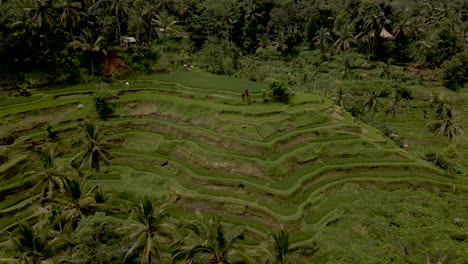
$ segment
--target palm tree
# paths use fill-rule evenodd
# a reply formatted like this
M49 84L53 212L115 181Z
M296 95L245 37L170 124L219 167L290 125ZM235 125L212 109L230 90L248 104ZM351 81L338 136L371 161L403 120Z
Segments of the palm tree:
M183 1L177 1L175 5L176 11L177 9L177 14L182 18L184 18L188 16L190 9L190 8L185 1L181 0Z
M427 124L428 129L436 136L447 137L451 141L455 137L463 134L464 132L463 127L458 124L453 118L451 109L447 107L447 105L442 102L436 111L436 118L438 119ZM442 147L442 142L440 147L437 153L435 162L437 164L439 156L440 150Z
M72 159L72 163L77 161L81 164L80 167L86 166L90 169L94 171L95 173L100 171L100 162L103 162L106 166L110 166L109 158L110 160L110 155L104 148L101 142L103 137L100 135L96 126L93 121L87 121L82 126L85 133L85 147Z
M464 131L462 126L459 125L453 118L450 110L446 110L445 113L441 113L438 119L429 123L428 124L429 131L433 133L436 136L446 137L450 140L455 137L459 135L463 134Z
M351 48L351 44L353 40L353 30L351 26L347 27L345 27L339 31L335 31L335 33L338 37L334 44L336 47L337 51L341 52L345 52L349 50Z
M385 108L385 114L392 117L392 119L395 119L397 113L398 113L401 108L401 101L402 97L401 97L400 93L399 93L395 91L393 94L392 98L388 105Z
M86 178L81 179L81 181L69 177L64 179L64 197L55 199L57 203L64 206L64 207L59 216L54 219L54 224L59 226L61 231L65 231L67 233L71 233L76 226L79 220L84 214L88 214L92 211L92 207L96 207L97 203L94 198L93 193L97 188L97 186L92 187L87 192L86 189L85 182Z
M117 23L116 32L116 39L120 39L121 35L120 18L127 14L129 10L128 1L124 0L111 0L108 9L109 14L116 17L116 25Z
M381 30L384 28L384 24L388 21L385 14L379 5L375 5L376 8L369 13L364 19L363 31L358 35L362 35L364 40L368 42L368 48L367 53L369 59L374 52L379 39Z
M29 18L34 22L39 29L41 29L45 30L45 32L53 26L54 22L54 14L52 8L48 2L43 0L34 1L35 5L33 7L25 8L26 13Z
M238 260L245 261L242 263L251 263L250 258L240 249L236 247L236 243L244 239L244 227L238 227L232 228L227 234L222 224L221 217L217 216L204 217L201 213L197 212L198 219L189 223L184 225L184 229L187 229L195 235L194 241L180 241L178 244L179 247L173 252L173 262L185 259L186 263L208 263L213 264L224 263L222 264L234 263Z
M90 29L88 29L88 28L83 30L81 35L78 38L78 40L74 41L70 44L70 46L76 49L80 49L88 53L91 58L92 73L92 77L94 77L94 54L100 51L102 51L106 55L106 51L102 49L101 45L104 38L103 36L100 36L95 39Z
M51 232L46 232L40 228L34 228L28 223L20 223L18 229L16 237L10 233L8 234L16 249L19 254L18 259L19 262L28 264L30 263L34 264L53 256L55 252L65 244L65 241L57 237L54 237Z
M283 52L284 51L288 49L287 41L288 37L287 34L283 33L285 32L281 30L282 31L279 31L274 42L274 45L277 49L278 50Z
M141 33L143 29L147 28L145 18L144 14L148 11L144 7L146 6L138 5L133 8L129 10L128 23L128 28L129 32L135 33L136 38L139 39Z
M364 103L363 107L366 108L367 108L372 112L376 112L377 110L377 103L378 105L377 96L377 92L372 92L368 97Z
M153 20L155 20L156 19L157 11L153 5L149 3L145 2L145 4L142 10L141 16L145 23L144 24L148 33L149 33L149 40L151 43L152 39L152 34L154 30L153 24Z
M34 158L35 169L25 174L26 177L31 175L35 182L35 186L32 188L41 188L42 198L45 198L47 193L47 199L51 199L56 189L63 190L63 181L64 167L57 164L57 161L51 149L44 147L40 148L40 149L33 151L36 157Z
M313 40L316 48L320 48L322 52L323 53L324 53L328 50L329 42L331 39L330 33L328 29L321 27L317 34L314 38Z
M159 15L154 16L156 17L152 21L156 26L162 30L163 30L163 35L165 40L167 31L173 31L174 29L174 25L179 22L175 20L173 16L169 15L167 12L163 12Z
M249 29L250 29L253 23L257 22L258 19L261 18L262 14L257 12L258 7L257 4L252 1L248 1L246 4L245 9L245 13L244 18L248 25Z
M69 29L73 40L74 41L73 29L76 27L80 20L80 16L78 11L76 10L81 8L81 3L79 2L75 2L72 0L63 0L61 7L63 8L63 11L60 17L60 24L65 28Z
M33 1L34 6L23 9L26 11L26 15L38 29L38 31L42 31L45 37L47 49L48 47L48 43L47 34L53 26L55 22L55 15L53 11L52 7L48 1L40 0L36 0L38 1ZM41 44L42 46L42 41Z
M289 237L289 233L283 229L275 233L270 234L271 239L271 243L269 252L269 256L265 263L270 264L286 264L305 263L304 258L300 255L300 250L292 248Z
M161 254L160 245L158 241L162 238L168 240L174 233L173 229L170 224L165 223L165 219L169 217L169 212L168 208L163 206L157 207L153 200L146 196L141 201L135 211L137 219L125 227L123 227L131 232L125 239L134 242L124 258L124 261L136 251L143 246L140 262L145 263L152 263L152 258L155 257L159 263L164 263L163 258Z
M342 87L339 88L339 89L335 91L335 95L330 99L332 99L334 104L339 106L344 107L344 102L349 95L346 93Z

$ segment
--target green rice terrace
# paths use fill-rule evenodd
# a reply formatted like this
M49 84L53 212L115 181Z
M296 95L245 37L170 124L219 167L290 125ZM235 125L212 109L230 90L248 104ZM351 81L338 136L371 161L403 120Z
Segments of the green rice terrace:
M245 243L251 249L261 247L272 231L283 228L291 233L291 246L309 248L306 258L314 263L324 263L333 260L332 250L340 245L326 244L327 239L322 239L326 228L345 230L343 212L361 211L347 206L363 199L370 201L378 197L364 196L364 188L373 193L379 190L401 194L396 200L419 193L446 193L454 212L446 214L452 224L452 213L467 221L467 208L468 178L461 174L450 174L428 162L417 158L370 126L358 121L331 100L314 94L296 92L288 104L264 102L262 91L268 89L268 85L237 79L217 76L206 73L172 72L174 73L140 77L127 83L76 86L35 91L33 96L1 102L0 109L0 180L0 255L5 254L5 259L14 259L14 255L8 255L8 232L14 232L20 221L36 222L51 209L40 203L41 193L30 191L35 182L28 172L34 166L33 151L43 146L53 150L57 158L57 163L65 167L83 147L84 134L82 124L93 119L102 138L101 142L109 154L110 166L101 165L100 171L96 173L84 170L91 177L86 181L90 185L100 185L110 204L135 204L146 194L171 206L173 220L194 217L198 213L219 213L228 227L242 226L247 229ZM107 89L117 110L109 117L100 121L91 100L98 90ZM449 258L456 256L467 256L467 225L462 223L457 232L463 237L448 245ZM131 212L122 209L110 214L117 219L126 220ZM247 89L250 94L250 102L241 99L241 95ZM165 256L170 259L169 246L162 246ZM354 236L346 231L338 231L334 235ZM467 263L467 258L459 257L453 263ZM355 258L347 263L358 263ZM443 258L441 254L431 259Z

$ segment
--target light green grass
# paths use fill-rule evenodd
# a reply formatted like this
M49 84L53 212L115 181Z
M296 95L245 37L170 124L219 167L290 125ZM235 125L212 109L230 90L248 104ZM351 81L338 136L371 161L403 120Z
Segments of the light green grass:
M116 117L97 122L100 130L105 133L104 140L113 156L111 166L98 175L97 182L118 201L135 203L142 195L150 195L170 202L175 208L174 217L193 217L193 211L218 212L232 225L246 225L253 236L264 238L271 229L284 225L292 232L294 243L300 243L311 240L315 232L340 205L355 198L351 190L337 195L333 191L350 182L374 185L384 188L415 186L423 188L445 189L454 184L465 194L468 190L468 179L460 177L449 177L429 163L420 161L384 137L374 128L356 121L347 113L332 105L330 100L314 94L297 93L289 105L278 103L262 103L260 92L266 85L247 81L195 72L175 72L168 74L142 77L131 81L129 85L120 84L105 86L113 93L118 95ZM54 129L59 132L60 142L55 145L64 152L63 160L71 158L80 148L70 145L82 136L79 120L96 117L90 100L97 86L84 85L43 91L42 100L0 108L0 117L7 117L10 122L21 122L25 118L41 117L41 113L58 111L62 113L60 119L55 118ZM0 204L0 209L17 205L26 198L22 193L25 183L16 176L0 185L0 190L11 192L11 197ZM20 152L27 140L46 140L46 132L41 128L22 134L10 148ZM394 126L411 133L425 122L418 120L417 111L408 108L411 122L403 123L403 117L397 119ZM250 105L241 102L240 95L245 89L249 90L256 102ZM18 124L16 128L28 128L26 124ZM84 104L84 108L76 109L78 103ZM426 132L423 139L432 139ZM4 170L12 165L0 165ZM106 142L109 139L119 139L114 142ZM359 89L353 83L352 89Z

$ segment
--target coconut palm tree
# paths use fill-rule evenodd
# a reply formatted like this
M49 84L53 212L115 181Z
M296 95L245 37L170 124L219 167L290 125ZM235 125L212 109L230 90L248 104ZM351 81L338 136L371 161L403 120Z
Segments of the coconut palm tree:
M321 27L317 34L313 39L314 43L316 48L321 48L319 49L323 52L321 53L326 53L328 49L329 43L331 40L331 36L329 30L325 28Z
M353 30L351 26L347 26L349 27L345 27L339 31L335 31L335 35L339 36L338 37L334 44L336 47L337 51L341 52L345 52L349 50L351 48L351 44L353 40Z
M348 95L343 88L344 87L340 87L340 88L336 90L334 96L330 99L332 99L334 104L339 106L344 107L344 103L347 97L349 97L349 93Z
M287 38L288 40L288 35L282 30L280 30L277 35L275 40L273 43L274 47L278 48L276 49L283 52L284 51L288 49Z
M372 92L368 97L364 103L363 107L366 108L367 108L372 112L376 112L377 110L377 103L378 105L377 96L377 92Z
M293 264L306 263L304 258L300 255L300 250L292 248L289 237L289 233L283 229L275 233L270 233L271 241L268 257L264 263L271 264Z
M104 163L106 166L110 166L109 158L110 160L110 155L104 148L101 142L103 137L99 132L94 122L88 121L83 124L82 127L85 133L85 145L82 151L81 151L72 159L72 163L77 162L81 163L80 168L85 166L87 167L96 173L100 171L100 162Z
M56 203L63 206L63 210L61 212L54 220L54 225L59 227L60 230L70 234L74 229L79 220L84 214L88 215L95 210L93 208L99 206L94 198L93 193L97 188L97 186L90 188L86 191L85 178L79 180L68 177L64 179L64 196L54 199Z
M381 30L384 28L384 24L388 21L385 14L382 9L379 5L375 5L375 7L365 16L363 30L357 37L361 36L368 44L368 48L367 53L368 59L374 54L380 35Z
M9 232L8 235L15 246L15 250L19 253L18 258L19 263L33 264L38 263L51 257L64 245L66 244L64 240L54 236L52 232L47 232L40 227L33 228L29 223L20 223L15 236Z
M168 31L172 31L176 29L174 27L177 22L174 17L170 15L166 12L162 12L160 15L156 15L154 20L153 18L152 22L159 28L163 31L164 40L165 38L166 40L166 34Z
M134 220L123 228L130 231L130 235L125 238L133 243L124 258L124 262L130 256L143 247L140 260L141 263L152 263L153 256L157 259L158 263L164 263L160 248L160 239L169 240L175 232L171 225L164 221L169 217L169 211L167 207L163 206L156 206L156 203L152 199L147 196L145 196L135 210L136 216L136 220Z
M183 226L183 229L188 230L194 234L193 240L187 239L178 243L178 247L173 253L173 262L184 260L188 263L208 263L213 264L224 263L222 264L235 263L238 261L244 261L241 263L251 263L250 258L244 253L242 249L237 247L236 243L244 239L244 227L235 227L226 232L219 216L214 216L206 217L199 213L197 213L198 219L188 223Z
M52 150L46 147L41 148L32 152L36 155L33 158L35 168L31 171L27 172L24 176L33 178L35 183L33 189L40 188L41 190L41 194L43 199L47 197L49 200L54 195L54 191L58 190L63 190L63 180L65 171L65 167L58 164L57 160Z
M25 7L26 14L35 24L38 28L45 31L45 33L54 25L55 15L53 11L52 6L47 1L41 0L36 0L38 1L33 1L34 5L32 7L26 8Z
M128 1L124 0L111 0L109 6L107 10L110 15L115 16L116 20L117 27L116 28L116 39L119 40L121 36L121 27L120 22L122 17L128 14L129 10Z
M155 7L155 6L150 3L146 2L144 2L144 6L142 8L141 17L144 21L144 24L146 31L149 35L149 39L150 43L152 40L152 36L155 29L154 30L153 24L155 23L152 21L156 19L157 11Z
M388 104L385 108L385 114L392 117L392 119L395 119L396 115L399 111L401 108L401 101L402 97L401 97L400 93L399 93L395 91L393 94L391 101Z
M95 39L90 29L87 28L82 31L82 33L78 38L78 40L74 41L70 44L71 47L76 49L80 49L88 53L91 58L91 61L92 77L94 77L94 54L100 52L100 51L106 54L106 52L102 47L102 42L104 39L103 35L96 38Z
M440 103L438 108L435 114L436 118L437 119L427 124L429 131L433 133L435 136L446 137L450 140L455 137L463 134L464 132L463 127L459 125L457 121L453 119L453 117L451 109L447 107L447 105L443 103ZM437 153L435 161L437 165L441 147L442 149L442 142L440 147Z
M64 0L61 4L61 8L63 9L62 13L60 17L60 24L65 28L69 30L73 40L74 42L74 38L73 29L76 27L80 20L80 15L77 9L81 9L81 3L79 2L75 2L72 0Z
M48 43L48 33L55 24L55 16L53 8L50 1L40 0L32 1L32 6L24 9L26 15L29 19L36 30L31 32L37 33L40 32L38 35L45 37L46 47L49 48ZM42 46L42 41L40 43Z
M428 122L427 128L428 127L430 132L431 132L436 136L446 137L450 140L455 137L459 135L463 134L463 127L458 124L453 118L450 110L449 109L444 111L438 115L438 119L429 123Z

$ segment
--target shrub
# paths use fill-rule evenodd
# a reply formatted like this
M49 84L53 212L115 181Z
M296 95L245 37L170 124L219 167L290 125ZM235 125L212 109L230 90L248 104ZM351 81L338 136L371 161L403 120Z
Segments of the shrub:
M414 98L412 92L413 91L406 87L400 87L397 89L397 93L401 96L401 98L408 100L412 100Z
M270 87L270 92L271 99L275 102L279 102L288 103L293 95L289 89L289 87L283 82L276 80L275 80L270 83L269 89Z
M94 104L95 109L97 113L101 119L105 119L112 115L114 112L115 108L115 104L109 101L114 97L106 90L104 89L100 89L92 99Z
M57 134L53 129L52 125L48 124L50 125L47 125L46 130L48 134L48 139L52 142L56 141L58 138Z
M468 72L468 58L467 54L461 53L456 55L451 59L446 61L442 64L443 74L444 74L443 79L445 87L451 90L456 91L463 87L467 80Z
M424 159L432 163L437 166L450 172L458 174L462 174L463 170L459 167L457 165L454 161L446 157L446 156L442 154L438 154L431 152L432 153L427 153L424 157Z

